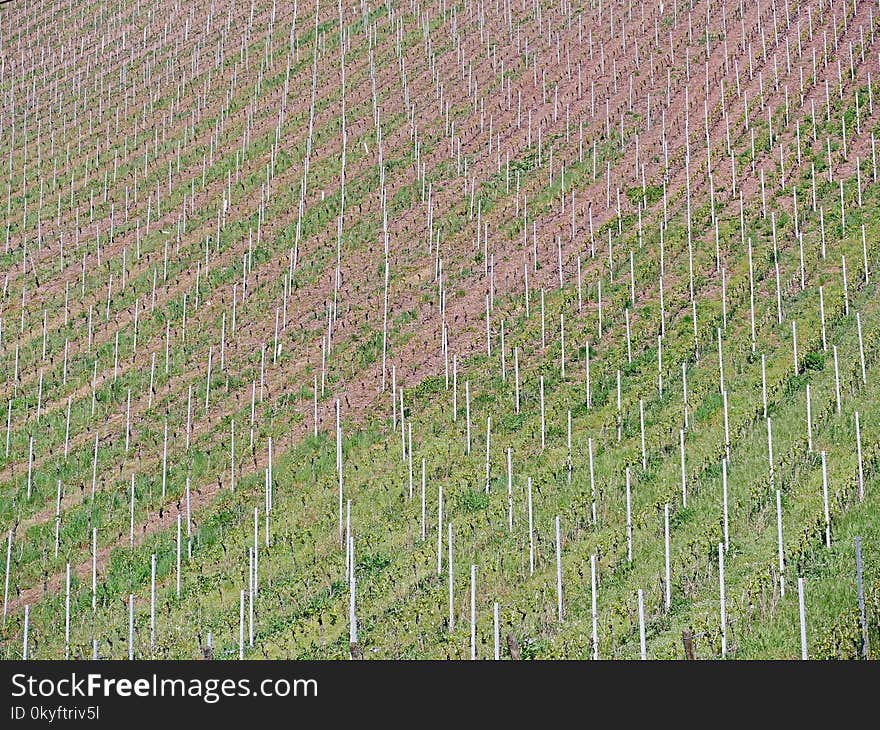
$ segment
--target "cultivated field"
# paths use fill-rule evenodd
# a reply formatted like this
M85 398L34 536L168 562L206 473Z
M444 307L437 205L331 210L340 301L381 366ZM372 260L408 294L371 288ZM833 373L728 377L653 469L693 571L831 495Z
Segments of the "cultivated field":
M833 0L582 0L319 2L43 1L0 5L0 195L6 198L5 233L0 229L0 411L0 568L5 576L0 651L2 658L804 658L874 657L880 650L880 192L878 181L880 2Z

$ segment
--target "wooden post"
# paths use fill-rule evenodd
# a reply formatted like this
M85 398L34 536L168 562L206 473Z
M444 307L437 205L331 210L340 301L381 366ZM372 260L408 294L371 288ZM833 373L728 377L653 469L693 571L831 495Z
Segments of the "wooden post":
M665 607L668 612L671 606L671 591L670 544L669 513L669 505L667 502L664 506L664 534L665 556L665 578L664 582L665 596Z
M65 659L70 659L70 563L68 562L66 566L65 595Z
M860 313L856 312L856 318L859 346L861 377L863 385L866 384L866 370L864 350L861 321ZM8 434L7 436L7 456L8 454Z
M595 528L597 521L596 496L595 481L592 437L588 437L588 461L590 478L591 498L591 525Z
M438 576L442 574L442 551L443 529L443 490L442 485L438 485L438 512L437 565L437 570Z
M857 449L858 467L858 478L859 500L863 502L864 496L864 475L862 455L861 433L859 412L855 410L855 424Z
M560 520L558 514L555 519L556 543L557 598L558 620L561 624L564 613L563 606L562 577L561 548Z
M638 604L639 634L640 646L640 657L643 661L647 659L645 629L644 607L643 590L638 588L637 598Z
M97 582L96 577L97 571L96 567L97 559L97 539L96 537L97 529L93 527L92 532L92 610L94 615L96 608L96 596Z
M866 615L865 602L863 586L863 570L861 548L861 537L856 535L855 540L857 583L857 588L860 617L860 622L862 633L862 637L860 649L860 653L863 659L867 659L869 650L869 639Z
M689 628L682 631L682 638L684 649L685 659L690 660L694 660L695 656L693 644L693 635Z
M529 544L529 559L530 575L534 575L534 543L533 520L532 484L531 476L527 481L528 524Z
M11 559L13 535L13 530L10 528L8 535L6 562L4 585L3 618L3 626L5 626L6 622L8 607L8 596L10 579L11 565Z
M728 491L727 458L722 460L722 479L723 501L723 524L724 546L725 551L729 548L729 516Z
M156 553L151 554L151 581L150 604L150 650L152 655L155 650L156 608Z
M23 652L22 657L24 661L29 659L28 650L29 617L30 608L29 604L26 604L24 608L23 646Z
M837 415L840 415L842 409L840 387L840 382L837 345L836 344L833 348L834 376L835 376L835 387L836 409Z
M134 659L134 595L130 593L128 604L129 604L128 647L128 657L130 661Z
M632 544L633 540L632 535L632 521L631 498L631 494L630 471L628 466L626 469L626 521L627 543L627 556L628 562L632 563Z
M448 553L447 560L448 584L448 614L449 618L448 625L448 630L451 634L454 628L454 581L453 558L453 525L450 521L447 526L447 549Z
M476 566L472 564L471 569L470 598L471 596L470 635L471 660L476 660L476 576Z
M359 655L356 610L356 578L354 566L354 538L350 534L348 538L350 556L349 561L350 566L349 583L350 590L349 611L349 634L350 658L355 659Z
M777 488L776 493L777 532L778 564L780 588L780 597L784 598L785 594L785 585L784 570L785 566L783 548L783 534L781 508L781 493Z
M180 596L181 582L181 515L178 511L177 517L176 548L176 595L179 601Z
M807 661L808 657L806 628L804 598L804 581L803 577L798 577L798 595L799 615L800 631L801 653L801 659Z
M830 549L831 545L830 516L829 512L828 495L827 455L825 450L821 451L822 473L823 508L825 523L825 535L826 547Z
M491 433L491 416L487 416L486 435L486 448L485 471L485 493L488 494L490 489L490 455Z
M495 602L493 607L494 627L493 635L494 639L494 660L500 660L500 646L499 623L499 603Z
M542 374L540 377L540 412L541 434L541 450L545 450L545 410L544 387L544 378Z
M807 447L809 452L813 452L812 429L812 417L811 394L811 389L810 384L806 384L806 408L807 430Z
M591 608L592 630L591 640L592 648L592 658L597 661L599 656L598 649L598 625L597 602L597 556L593 553L590 557L591 571Z
M471 438L470 415L470 401L469 380L466 380L465 388L466 404L466 454L469 455L471 451Z
M507 472L508 480L507 478L508 494L508 526L509 532L512 532L513 522L513 507L512 484L512 449L508 447L507 452Z
M646 449L645 436L644 413L644 402L642 398L639 398L640 431L642 465L643 472L647 468L646 463Z
M719 572L719 585L720 607L721 637L721 652L722 658L726 658L727 648L726 606L724 572L724 554L725 550L723 542L718 544Z
M421 540L425 542L426 536L426 460L423 456L421 466Z
M680 437L680 451L681 473L682 499L682 507L687 508L687 485L685 461L684 436L684 429L679 429Z
M518 352L518 347L514 347L515 387L515 411L518 416L520 410L520 394L519 375Z
M244 656L244 638L245 616L245 590L241 589L240 594L239 629L239 660L243 660Z

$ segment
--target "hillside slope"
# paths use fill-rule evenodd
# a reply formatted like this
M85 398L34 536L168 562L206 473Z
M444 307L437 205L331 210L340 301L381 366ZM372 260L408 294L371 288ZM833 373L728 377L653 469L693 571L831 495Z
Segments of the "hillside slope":
M878 197L873 84L880 66L874 6L870 2L549 3L322 4L125 2L9 4L0 11L0 161L6 158L6 227L0 319L0 372L7 398L5 446L0 446L0 525L6 537L3 656L22 656L27 614L29 657L197 657L209 643L214 657L572 657L680 657L686 631L698 657L776 658L801 656L798 578L803 577L808 656L853 657L863 650L856 586L855 536L861 537L869 646L880 646L878 481ZM724 565L724 622L721 618L720 555Z

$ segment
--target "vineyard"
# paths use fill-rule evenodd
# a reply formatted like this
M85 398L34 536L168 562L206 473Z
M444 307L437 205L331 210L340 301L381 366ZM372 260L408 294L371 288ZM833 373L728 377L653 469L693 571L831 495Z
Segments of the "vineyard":
M0 207L5 197L5 232L0 228L0 569L4 575L0 657L6 659L851 659L880 657L880 184L878 180L880 0L525 0L247 1L41 0L0 5Z

